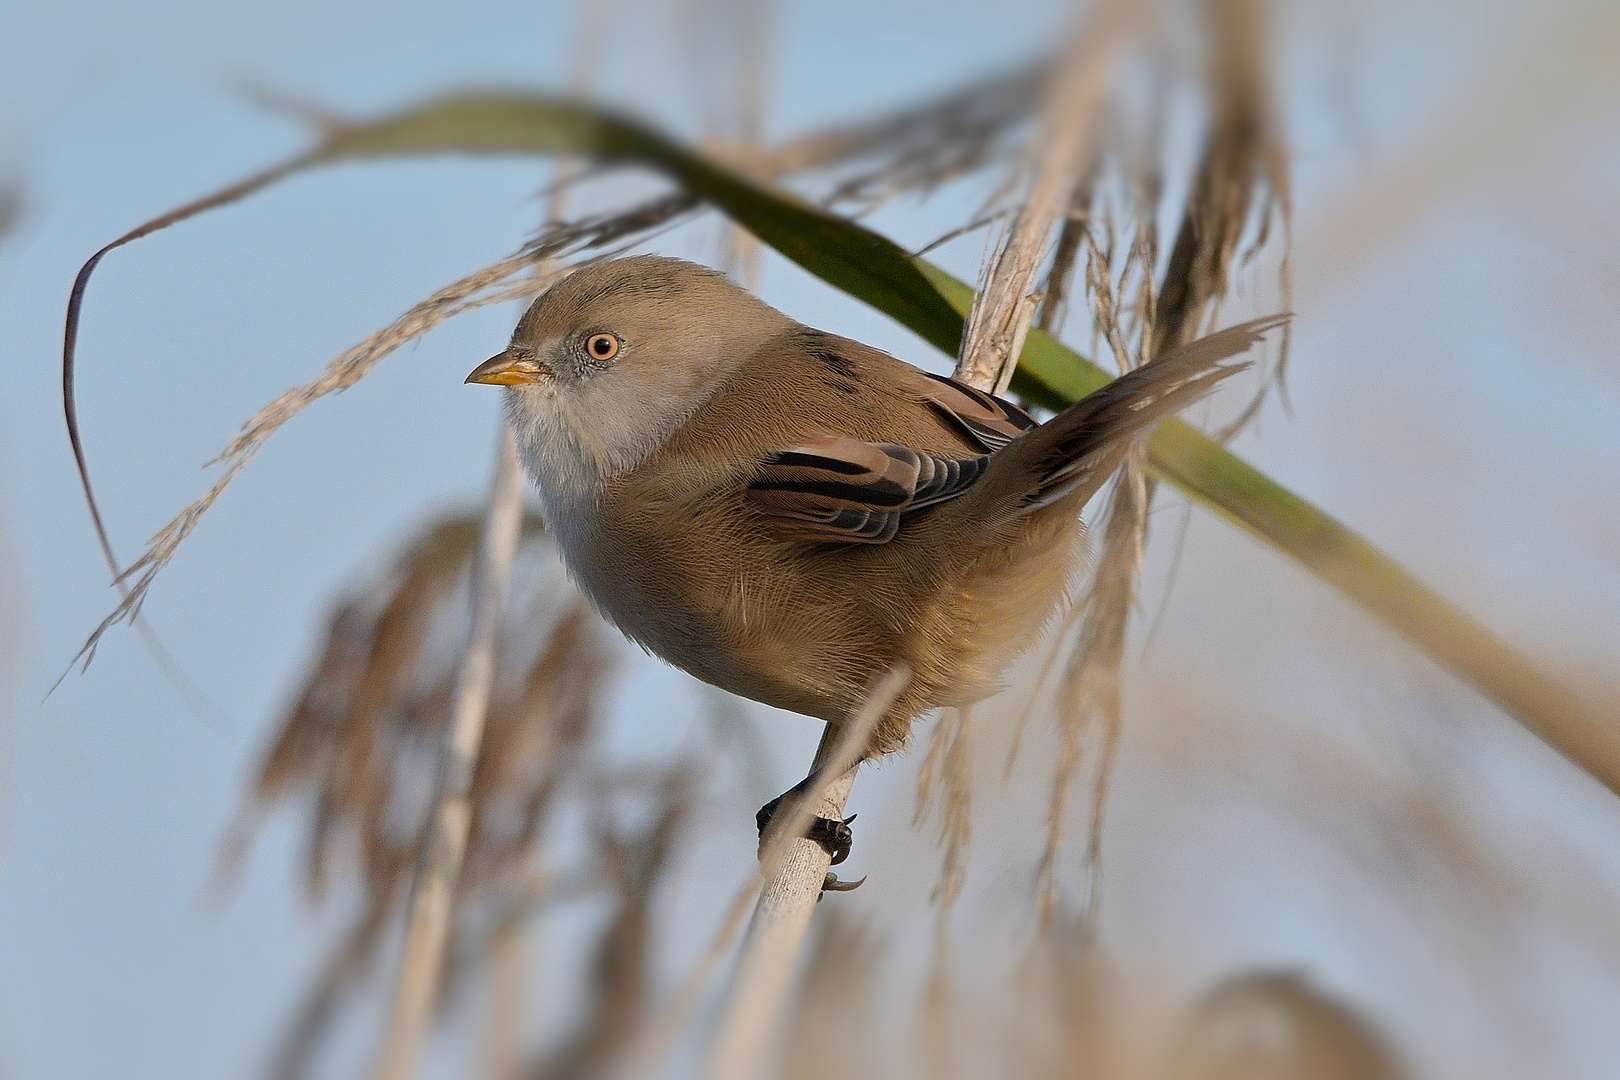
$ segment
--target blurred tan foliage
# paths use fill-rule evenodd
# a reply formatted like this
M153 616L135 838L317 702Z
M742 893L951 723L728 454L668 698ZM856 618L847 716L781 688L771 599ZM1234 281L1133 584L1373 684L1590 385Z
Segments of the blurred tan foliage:
M824 904L776 1050L780 1076L1000 1075L1198 1080L1396 1080L1411 1075L1393 1040L1367 1010L1299 972L1246 965L1212 980L1189 1002L1169 980L1126 979L1098 929L1104 813L1126 713L1124 698L1156 491L1137 462L1122 474L1094 531L1102 538L1077 603L1018 686L1023 715L987 739L981 718L957 713L936 724L919 770L918 820L934 812L943 848L932 953L920 958L901 949L922 912L893 898ZM656 767L624 771L600 741L615 641L564 579L538 522L527 525L494 697L475 780L472 838L459 891L448 1002L482 974L490 977L481 1008L508 1021L492 1027L488 1074L564 1080L612 1076L670 996L657 959L708 934L686 908L659 907L680 882L682 845L715 777L746 756L746 747L715 738ZM1177 9L1192 50L1155 40L1145 95L1116 103L1075 184L1042 275L1039 326L1084 337L1123 370L1210 326L1236 293L1288 303L1292 198L1276 77L1276 16L1262 0L1211 0ZM423 530L387 569L337 602L320 655L254 779L252 814L300 800L311 808L306 882L317 898L352 880L362 897L358 917L335 944L275 1066L279 1075L304 1075L342 1005L360 992L409 888L433 786L477 528L471 519L445 519ZM1435 902L1455 916L1455 935L1487 935L1524 914L1523 885L1461 811L1435 753L1413 747L1410 768L1383 768L1340 733L1277 730L1262 704L1217 723L1161 691L1150 699L1157 718L1137 738L1141 756L1217 772L1336 850L1395 905ZM853 215L967 179L991 189L965 233L1006 216L1051 68L1034 64L880 119L761 147L761 110L744 101L704 146L716 157ZM1007 912L950 911L965 886L969 849L1007 858L1037 843L1018 887L1025 958L990 971L951 938L961 921L981 932ZM547 228L509 268L634 245L700 212L696 199L664 191ZM1423 183L1396 169L1319 232L1351 257L1415 212L1449 170L1419 155ZM526 933L567 897L588 897L601 911L581 977L533 961ZM1613 896L1578 858L1548 860L1576 886L1569 922L1611 962L1616 954L1602 927ZM1456 144L1506 116L1506 136L1526 137L1538 123L1503 102L1552 55L1528 49ZM1038 758L998 798L1046 805L1044 829L997 819L984 765L993 746L1008 778L1020 753ZM569 996L568 1020L540 1042L517 976L528 967L534 983ZM1174 157L1166 131L1173 97L1191 92L1199 104L1199 136L1189 163ZM1284 348L1220 432L1230 439L1255 418L1284 376ZM1545 109L1562 110L1593 86L1612 95L1613 78L1552 78ZM570 852L549 829L567 811L584 815L586 842ZM1547 32L1554 43L1613 17L1584 10L1583 19ZM1275 784L1253 762L1282 760L1291 783ZM1079 804L1086 843L1067 842ZM1161 258L1160 222L1177 226ZM736 84L757 87L766 79L751 69ZM1166 190L1185 191L1181 206L1164 206ZM1165 795L1138 777L1141 799ZM739 273L751 256L729 247ZM702 1040L702 1013L686 1039Z

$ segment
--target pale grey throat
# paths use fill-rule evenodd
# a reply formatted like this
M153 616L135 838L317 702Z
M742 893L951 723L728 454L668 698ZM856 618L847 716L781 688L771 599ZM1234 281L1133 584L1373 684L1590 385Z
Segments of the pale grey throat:
M601 571L592 558L591 530L604 485L613 477L634 469L648 459L717 392L741 361L683 368L655 366L658 376L648 379L648 370L607 369L584 378L565 376L540 385L507 387L503 408L514 433L520 460L539 493L543 518L556 538L567 567L589 596Z

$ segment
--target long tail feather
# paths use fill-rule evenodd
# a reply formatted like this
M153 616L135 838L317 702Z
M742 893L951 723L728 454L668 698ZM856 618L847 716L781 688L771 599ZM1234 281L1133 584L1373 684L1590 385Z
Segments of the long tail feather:
M1249 350L1267 334L1292 318L1285 313L1251 321L1215 333L1172 350L1100 388L1043 425L1014 440L996 456L994 467L1010 470L1025 481L1025 497L1019 509L1024 513L1084 491L1082 503L1101 486L1117 465L1133 437L1151 428L1158 420L1186 408L1211 392L1220 382L1249 367L1250 363L1222 363Z

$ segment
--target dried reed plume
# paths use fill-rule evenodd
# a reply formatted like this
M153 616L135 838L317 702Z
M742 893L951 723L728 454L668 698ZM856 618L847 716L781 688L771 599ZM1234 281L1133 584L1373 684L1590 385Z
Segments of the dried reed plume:
M254 822L277 805L306 798L312 808L305 879L315 900L329 893L333 865L353 866L362 897L361 911L336 947L278 1054L276 1075L301 1076L338 1004L374 961L382 932L398 914L413 877L438 768L440 734L447 721L455 656L477 526L471 518L448 518L427 526L378 579L356 589L337 603L312 671L258 769L245 819L230 833L223 855L229 863L239 859ZM537 520L528 521L517 565L519 587L509 605L485 736L469 790L473 825L455 902L465 914L526 886L531 852L565 779L574 771L597 724L610 661L604 629L563 575L549 540Z
M1038 106L1051 76L1050 64L1038 64L1001 74L951 92L941 98L865 123L832 128L793 139L767 151L757 168L769 175L825 174L828 187L818 198L825 205L865 214L898 196L914 193L925 197L950 180L978 171L1016 151L1017 141Z
M668 196L621 212L598 215L549 227L518 254L470 274L446 286L410 308L405 314L332 359L316 378L286 391L249 418L216 458L206 464L224 467L209 489L151 538L144 553L120 574L119 581L129 587L118 605L93 632L80 653L87 664L101 635L118 622L137 616L152 582L225 489L279 428L316 400L355 385L391 353L422 336L443 321L469 310L530 296L546 283L533 277L534 268L553 262L561 253L598 249L629 238L636 240L690 211L694 204L688 197Z
M1267 243L1274 217L1287 224L1288 190L1281 140L1270 95L1267 13L1262 0L1209 0L1202 7L1209 28L1204 88L1208 108L1204 144L1175 246L1159 281L1156 217L1163 183L1165 71L1154 71L1157 87L1142 125L1117 105L1111 72L1133 58L1132 47L1152 38L1153 27L1121 5L1104 5L1093 13L1047 77L1037 133L1001 189L1012 213L986 260L957 367L956 377L1004 391L1032 320L1050 333L1061 328L1073 305L1074 278L1083 273L1085 314L1095 347L1111 355L1122 373L1191 338L1213 322L1214 307L1230 288L1241 242L1248 237L1247 259ZM1095 731L1091 777L1091 833L1085 856L1094 904L1107 785L1121 721L1120 671L1129 617L1133 609L1153 489L1140 451L1127 455L1101 519L1102 543L1083 605L1065 616L1056 632L1057 649L1079 622L1053 709L1061 747L1053 769L1047 844L1036 872L1041 919L1049 920L1057 900L1054 882L1070 788L1082 765L1082 746ZM961 888L971 803L964 720L948 715L937 725L919 773L918 822L932 812L940 820L944 863L936 897L948 903ZM1051 653L1016 727L1021 730L1059 653ZM1258 394L1236 424L1252 418L1260 403ZM1045 268L1041 290L1032 287Z
M959 894L965 878L967 851L971 839L972 773L971 736L971 709L943 709L930 735L928 748L919 767L913 827L918 827L931 818L936 820L938 840L943 851L942 868L931 898L941 903L942 913L950 908Z
M1069 787L1081 763L1082 744L1089 728L1099 729L1085 864L1091 884L1085 902L1088 914L1095 914L1099 887L1101 837L1109 780L1122 724L1120 666L1124 656L1126 622L1135 602L1146 528L1147 495L1143 457L1140 448L1131 450L1116 477L1107 509L1101 556L1083 604L1079 635L1061 679L1054 709L1060 736L1060 753L1053 769L1046 844L1037 872L1040 918L1050 919L1057 899L1055 870L1061 846Z
M678 761L656 781L655 801L649 823L623 834L610 826L599 831L596 846L608 884L611 912L593 950L588 973L587 1004L577 1024L560 1045L528 1071L535 1080L581 1080L608 1076L624 1059L634 1036L644 1023L651 992L653 949L652 909L658 883L666 875L679 833L684 825L700 782L702 767L689 759Z
M1149 497L1143 448L1139 445L1127 453L1116 476L1103 516L1102 544L1087 592L1078 609L1079 631L1062 674L1053 709L1061 747L1053 769L1045 846L1037 871L1039 920L1050 922L1057 902L1056 877L1070 786L1082 763L1082 746L1088 733L1096 730L1089 837L1083 860L1090 885L1084 902L1088 925L1095 917L1100 886L1101 839L1108 786L1122 722L1121 673L1128 617L1134 608L1146 534ZM1085 295L1091 300L1093 330L1107 345L1122 373L1142 364L1153 331L1155 300L1151 274L1156 261L1152 227L1140 221L1117 281L1111 279L1113 237L1106 216L1095 224L1105 232L1106 249L1089 227L1080 238L1085 254ZM1122 318L1119 297L1131 290L1135 301Z
M1286 151L1271 81L1272 13L1268 0L1204 0L1205 26L1208 43L1205 80L1210 113L1203 151L1159 290L1152 356L1195 335L1228 289L1243 236L1251 237L1240 261L1252 259L1269 241L1274 224L1279 222L1285 234L1278 283L1284 310L1291 304L1287 256L1291 203ZM1221 433L1228 439L1257 413L1270 382L1266 379L1247 409ZM1279 383L1286 368L1288 331L1285 327L1274 373Z
M1283 148L1269 88L1269 12L1263 0L1208 0L1204 7L1208 43L1205 80L1210 112L1201 160L1192 181L1186 210L1161 281L1153 281L1159 251L1155 224L1161 181L1150 150L1118 149L1119 159L1140 161L1112 183L1097 172L1080 178L1047 276L1053 305L1065 303L1073 267L1083 259L1093 335L1124 372L1191 338L1213 321L1214 307L1230 289L1240 241L1251 234L1246 259L1266 244L1274 216L1288 222L1288 185ZM1100 886L1101 839L1110 776L1122 722L1121 673L1128 622L1136 604L1141 563L1154 487L1146 477L1142 453L1134 451L1120 468L1102 519L1102 545L1080 613L1080 629L1062 676L1054 708L1061 746L1053 774L1046 845L1036 873L1042 923L1051 920L1057 903L1056 875L1070 787L1082 764L1082 748L1093 731L1089 835L1083 861L1089 883L1083 909L1094 919ZM1131 241L1122 254L1116 251L1115 211L1108 200L1110 191L1121 193L1132 218ZM1262 388L1221 436L1228 439L1257 413L1270 379L1261 379ZM1061 319L1063 307L1042 310L1042 321ZM1287 295L1286 255L1280 272L1284 299ZM1286 357L1287 327L1279 357Z

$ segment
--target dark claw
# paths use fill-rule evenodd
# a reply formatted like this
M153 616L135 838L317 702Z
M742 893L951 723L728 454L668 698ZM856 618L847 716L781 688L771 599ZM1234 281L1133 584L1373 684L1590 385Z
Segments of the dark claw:
M842 892L850 892L860 887L865 882L866 877L850 881L841 880L834 874L829 871L826 875L822 888L823 891Z
M829 853L832 865L839 865L847 859L851 851L853 835L849 825L857 815L851 815L843 820L815 817L811 821L805 835ZM814 773L793 788L762 806L755 816L762 850L772 822L778 813L784 810L784 802L791 806L793 800L802 796L814 780Z

